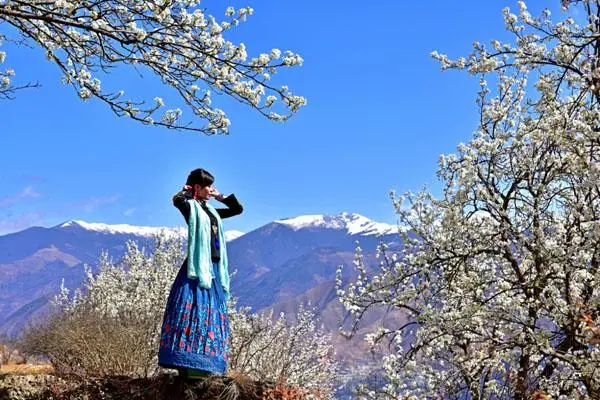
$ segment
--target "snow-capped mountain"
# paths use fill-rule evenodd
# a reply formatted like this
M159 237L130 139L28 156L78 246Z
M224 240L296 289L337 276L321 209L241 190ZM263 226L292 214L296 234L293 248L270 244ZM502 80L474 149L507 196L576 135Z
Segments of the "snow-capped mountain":
M359 214L353 213L351 214L344 212L339 215L334 216L326 215L307 215L286 219L273 221L276 223L288 226L294 230L316 228L324 228L329 229L344 230L350 235L387 235L399 232L397 226L373 221Z
M351 267L356 240L367 255L374 250L382 234L388 244L399 243L395 226L372 221L358 214L343 213L335 216L308 215L274 221L250 232L226 231L230 271L238 271L232 282L232 291L242 304L257 310L273 307L284 301L286 310L298 299L313 293L327 293L326 298L319 300L324 311L335 298L334 284L336 268L341 264ZM117 259L124 253L126 240L133 240L145 246L151 244L154 236L162 231L169 235L187 235L186 227L169 228L97 223L75 220L49 228L35 227L0 237L0 334L7 332L15 333L26 323L44 310L49 299L57 293L63 278L67 287L77 288L84 279L84 264L94 266L103 251L107 251L112 258Z

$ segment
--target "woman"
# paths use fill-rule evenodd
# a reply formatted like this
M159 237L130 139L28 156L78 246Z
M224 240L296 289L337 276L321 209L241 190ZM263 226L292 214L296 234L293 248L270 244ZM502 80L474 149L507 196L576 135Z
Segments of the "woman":
M234 194L224 198L213 186L214 177L204 169L196 169L190 173L184 188L173 197L173 203L183 215L188 225L188 250L187 255L172 286L164 314L159 352L159 365L168 368L176 368L183 377L192 378L212 374L224 374L227 370L229 355L229 324L226 303L229 298L229 279L225 238L221 219L241 214L243 209ZM216 209L206 202L213 197L228 207Z

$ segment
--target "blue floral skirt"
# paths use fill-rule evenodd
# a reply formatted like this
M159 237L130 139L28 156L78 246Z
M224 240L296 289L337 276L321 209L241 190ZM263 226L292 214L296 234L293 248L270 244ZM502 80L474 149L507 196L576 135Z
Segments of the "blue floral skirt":
M162 324L158 363L161 367L178 369L185 368L206 371L217 374L223 374L227 372L229 357L230 336L229 325L225 295L220 282L217 263L213 263L213 280L210 289L203 288L198 285L198 279L188 279L187 274L187 260L185 260L172 286L165 311Z

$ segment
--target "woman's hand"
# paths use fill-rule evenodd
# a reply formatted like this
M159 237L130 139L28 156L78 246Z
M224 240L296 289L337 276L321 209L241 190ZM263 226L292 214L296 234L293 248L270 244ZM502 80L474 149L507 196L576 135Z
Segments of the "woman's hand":
M224 198L224 196L220 193L219 192L216 188L212 188L211 195L218 201L222 202Z
M195 196L194 189L192 186L188 185L184 185L183 188L184 193L185 191L185 196L189 196L190 198L194 198Z

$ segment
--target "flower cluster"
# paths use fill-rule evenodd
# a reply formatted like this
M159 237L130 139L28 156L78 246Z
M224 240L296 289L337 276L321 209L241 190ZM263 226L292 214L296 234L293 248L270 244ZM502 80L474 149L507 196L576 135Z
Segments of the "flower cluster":
M211 91L228 95L273 120L285 120L307 103L306 99L293 93L285 86L270 84L271 77L283 68L300 66L304 60L294 52L276 49L249 59L244 43L236 44L225 39L224 34L247 19L254 11L249 7L237 9L228 6L223 22L206 13L197 0L152 0L148 1L80 0L32 1L10 0L0 3L0 21L12 25L26 38L34 41L45 50L47 59L57 65L63 73L63 81L73 87L81 99L97 98L103 101L119 116L125 116L141 122L177 129L199 131L212 134L229 132L230 122L225 113L211 104ZM122 90L110 90L100 83L99 74L103 72L107 80L111 76L105 73L121 65L132 66L150 71L175 90L194 116L206 121L204 127L182 121L183 111L171 109L161 112L162 104L124 99ZM7 92L10 82L7 73L0 76L0 93Z
M339 367L334 358L331 334L318 324L314 309L302 305L295 315L287 316L281 312L278 318L274 318L272 310L255 314L247 307L239 307L234 304L230 309L233 354L231 360L231 369L261 381L278 381L290 386L320 391L320 399L332 398L334 389L333 384L336 380Z
M0 100L12 99L15 91L25 88L38 86L34 84L27 84L23 86L18 87L13 84L13 77L15 76L15 72L13 68L2 69L1 67L4 62L5 64L6 56L6 52L0 50ZM3 45L4 36L0 34L0 47Z

